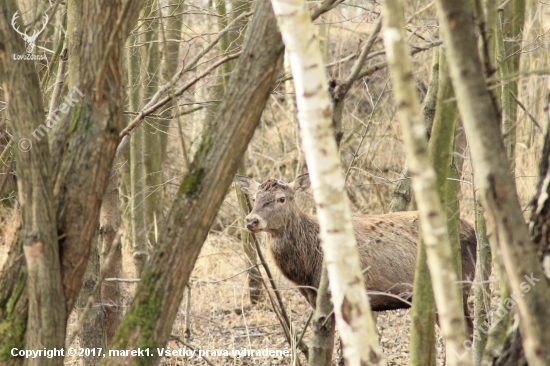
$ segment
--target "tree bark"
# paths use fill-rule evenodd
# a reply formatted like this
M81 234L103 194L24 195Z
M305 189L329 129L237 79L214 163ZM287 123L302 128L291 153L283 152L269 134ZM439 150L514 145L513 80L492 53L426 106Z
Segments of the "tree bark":
M348 200L344 189L344 177L340 170L340 166L331 118L329 93L326 88L327 83L320 48L314 32L310 14L303 0L286 1L272 0L273 6L289 56L297 100L298 118L301 128L302 144L312 182L312 186L320 225L320 236L325 257L332 258L326 264L336 319L344 347L344 356L349 365L380 365L386 363L379 346L361 271L358 252L351 222L351 213Z
M460 213L451 208L451 199L454 203L457 199L456 195L457 191L456 184L452 185L450 180L451 174L455 174L453 163L454 141L457 123L458 113L456 104L453 100L454 94L450 78L448 74L448 69L443 47L440 49L439 72L439 83L437 99L437 106L428 147L428 151L433 162L437 177L438 191L442 203L445 208L447 224L453 257L455 261L455 267L458 278L462 278L462 265L459 232L459 221ZM448 201L447 194L451 194Z
M254 18L247 34L243 52L230 79L226 96L220 106L212 128L204 130L202 142L177 193L173 206L168 214L157 245L144 271L134 299L111 344L109 349L149 349L153 357L138 359L143 364L154 364L159 361L155 347L163 347L167 341L188 280L203 243L237 168L237 162L241 159L251 138L276 79L283 48L269 1L257 1ZM137 357L107 357L101 361L101 365L129 365L137 362Z
M503 62L507 63L507 69L512 74L519 72L520 59L523 52L520 52L522 45L526 5L525 0L516 0L510 2L503 10L501 18L503 27L502 38L509 40L502 51L507 60L501 59L501 67L503 66ZM518 96L518 81L503 82L503 89L502 98L508 97L508 104L506 108L502 105L503 111L503 115L508 115L511 123L508 129L503 131L505 134L505 144L512 171L515 170L515 150L517 130L517 105L514 101L510 100L510 92ZM506 97L504 94L504 85L508 90Z
M143 205L145 221L145 228L148 242L155 246L157 239L154 228L163 219L164 203L163 199L164 193L164 176L162 167L164 150L161 141L162 125L157 126L143 123L143 169L145 190L143 198ZM152 17L156 15L159 19L155 19L145 22L145 28L140 40L143 45L140 49L142 63L141 72L141 86L140 97L142 106L146 104L158 89L160 79L161 57L159 45L160 19L160 12L158 8L159 0L149 0L144 10L146 17Z
M81 329L76 330L79 334L79 344L81 348L101 348L105 349L107 344L105 335L106 321L105 315L101 308L98 304L100 300L100 287L96 286L98 280L100 269L100 255L98 235L96 234L91 246L87 267L84 275L81 289L75 305L78 317L80 319L87 306L90 296L94 299L90 309L86 312L84 321ZM102 356L96 354L89 354L82 357L85 366L94 366Z
M326 272L326 263L324 260L322 271L324 272L321 277L317 295L315 312L313 317L311 326L312 332L308 363L309 366L332 366L332 357L334 342L335 321L334 319L329 288L328 275Z
M545 130L544 139L541 157L539 162L536 192L530 203L531 214L531 218L528 222L529 230L531 237L537 251L537 255L541 260L546 278L550 279L550 190L550 89L547 89L544 107L548 123ZM504 366L510 366L515 365L522 366L526 366L527 364L522 346L522 339L519 328L513 325L509 331L501 353L499 359L492 360L491 365Z
M426 137L412 75L412 67L406 42L403 8L398 0L387 0L383 6L384 25L383 34L385 47L393 83L399 121L402 128L412 179L412 184L419 209L421 233L425 244L427 261L433 285L434 296L439 316L440 323L447 350L454 350L461 352L462 345L467 338L462 308L462 302L456 286L458 279L455 268L446 224L445 215L437 187L437 177L428 154ZM469 357L448 351L446 362L450 365L471 365Z
M246 256L245 263L248 269L248 276L249 296L252 305L256 304L262 300L264 294L262 288L263 287L261 273L258 267L257 255L251 241L251 236L245 228L244 219L250 211L247 197L243 191L236 186L235 185L235 190L241 212L240 225L242 228L240 231L241 240L243 245L243 250ZM236 172L242 175L246 175L246 169L242 160Z
M501 136L496 108L487 89L482 70L481 60L477 51L472 11L469 3L460 3L450 0L437 0L437 4L443 37L446 42L449 67L454 86L460 113L463 118L467 136L471 149L477 186L480 191L489 230L495 235L511 289L516 296L524 347L527 360L533 365L550 364L550 351L546 346L550 341L550 333L544 331L549 327L547 323L550 316L548 283L544 279L542 269L537 259L524 221L515 186L515 180L510 170ZM529 291L524 292L527 284Z
M434 118L435 117L438 89L439 63L439 57L440 51L435 49L432 56L431 73L430 81L424 102L422 112L426 129L426 133L429 141ZM411 181L407 164L406 163L400 175L402 179L397 183L392 193L392 197L389 208L389 212L397 212L408 211L412 200L411 189Z
M76 102L65 102L64 109L70 104L72 108L53 130L51 136L53 146L51 158L41 164L41 169L51 169L48 178L35 187L52 186L53 212L48 221L54 225L51 230L59 244L60 273L63 287L63 294L55 298L64 300L64 309L53 308L59 313L52 316L51 321L72 309L81 285L91 245L97 225L100 203L106 188L118 138L119 123L122 118L122 104L121 55L124 39L137 20L138 11L143 1L112 1L84 2L73 0L68 2L69 63L69 89ZM0 313L0 329L9 329L8 339L19 340L25 338L28 329L20 325L30 320L26 302L30 293L25 283L27 270L26 264L16 264L23 252L23 246L16 243L8 255L7 266L2 274L0 294L13 293L8 301L9 309ZM2 7L2 27L8 31L1 39L9 39L17 42L22 39L15 34L9 22L15 11L14 7ZM14 65L8 65L10 74L22 74L13 67L33 67L32 62L18 62ZM27 121L43 121L42 110L36 103L30 111L39 110L37 116ZM66 319L62 321L61 331L51 339L64 338ZM10 358L8 363L18 363L22 359ZM24 88L25 93L33 91L29 88ZM19 236L17 240L25 240L25 236Z
M122 275L122 252L121 245L117 245L108 262L108 257L113 249L112 248L115 243L115 239L120 226L121 219L121 215L119 211L119 193L117 173L113 171L102 203L99 224L99 230L98 247L100 251L100 272L103 272L105 278L120 278ZM101 286L100 300L102 312L105 314L106 322L106 327L105 331L107 344L111 341L120 322L123 311L121 290L119 282L103 282Z
M71 90L76 86L84 96L70 114L66 141L60 140L55 142L66 146L58 167L54 191L56 202L58 222L58 233L61 237L62 269L63 280L68 310L71 308L78 292L87 261L91 241L97 226L100 204L107 186L122 121L123 92L121 75L124 40L135 23L143 0L131 1L105 1L101 3L80 2L80 0L71 0L68 7L82 14L80 26L82 31L81 44L71 44L69 48L69 59L77 58L81 61L78 69L69 68L69 75L75 73L79 76L70 76L69 80L77 83L68 86ZM81 174L84 166L92 169L89 174ZM78 25L69 24L67 28L71 29Z
M475 222L477 242L476 275L474 290L474 323L473 346L473 358L475 365L481 365L485 356L493 351L485 352L489 348L499 348L498 340L499 336L495 334L503 325L496 325L489 334L490 323L489 314L491 306L491 289L489 280L492 265L491 250L487 233L487 229L482 207L474 181L472 185L475 207ZM498 8L499 4L497 0L475 0L475 14L480 36L480 54L486 79L490 80L495 74L496 53L497 49L496 44L498 36L497 31ZM501 288L501 297L506 299L507 293L506 286ZM492 93L492 99L497 100L498 93L496 87ZM504 279L500 279L501 284L505 283ZM495 267L499 266L499 262L495 262ZM505 319L500 323L507 324ZM500 270L496 273L503 274Z
M435 365L436 360L435 339L435 305L431 280L427 265L425 247L421 234L419 234L418 250L413 287L413 297L411 313L411 330L410 343L411 365ZM436 114L437 101L440 79L440 57L442 50L433 50L432 65L432 73L430 82L422 111L426 128L426 134L430 139L432 132L432 128ZM390 208L395 210L406 211L411 200L411 181L410 176L409 179L400 181L395 189ZM409 169L407 164L402 174L409 176Z
M22 218L21 225L17 240L22 242L22 246L15 247L23 250L26 264L26 297L28 313L26 319L25 348L33 350L45 348L50 349L63 349L67 314L65 304L65 297L62 284L55 212L55 202L51 177L50 154L47 137L37 140L32 137L32 133L43 119L43 106L38 77L33 62L13 60L12 54L25 54L25 45L22 38L16 35L10 23L11 18L18 9L14 0L7 0L0 9L0 80L9 112L14 141L19 145L14 151L15 155L19 202L21 206ZM60 356L53 358L35 358L26 360L28 365L62 365L63 360ZM9 304L3 304L3 316L10 315ZM12 357L4 353L10 350L2 350L0 357ZM15 339L22 337L21 333L15 335ZM25 322L24 316L18 321ZM24 330L19 327L14 332ZM7 329L1 333L12 331Z
M486 224L483 215L483 209L480 202L476 198L475 215L475 225L477 241L476 276L474 290L474 317L473 352L474 365L481 365L488 338L488 317L491 307L491 292L489 278L491 271L491 252L489 242L487 236Z
M146 206L145 202L146 192L146 181L144 155L145 139L145 130L144 123L136 128L130 138L130 190L131 194L130 211L132 246L132 253L135 269L136 277L140 277L144 267L149 257L147 238ZM140 110L145 103L143 99L145 92L143 84L147 83L148 73L141 70L147 67L148 56L146 52L134 51L131 47L128 50L128 77L129 83L132 87L129 91L129 106L131 110L136 112ZM134 36L130 37L136 41L135 43L147 42L149 37L145 32L140 37ZM141 12L142 16L150 15L143 10ZM140 23L144 27L144 20Z

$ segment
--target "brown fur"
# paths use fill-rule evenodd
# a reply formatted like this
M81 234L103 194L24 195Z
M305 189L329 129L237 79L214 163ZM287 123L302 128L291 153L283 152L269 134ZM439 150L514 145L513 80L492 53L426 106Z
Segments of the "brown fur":
M323 255L318 235L319 227L316 217L305 214L297 206L294 199L295 192L309 188L309 181L307 177L301 176L291 185L279 181L269 180L260 185L244 177L236 177L237 182L247 193L255 195L255 207L246 219L248 229L256 233L260 228L273 239L270 248L274 259L284 276L297 285L310 304L315 308L316 300L316 289L320 283ZM370 267L365 273L365 280L372 309L376 311L391 310L410 307L401 298L411 301L417 251L418 231L418 212L401 212L382 215L354 215L352 220L360 254L361 265L363 269ZM468 331L471 335L472 324L466 302L475 272L476 248L477 243L474 230L470 223L461 220L460 233L462 260L463 298ZM387 293L397 296L388 296L379 293ZM278 202L282 197L285 202Z

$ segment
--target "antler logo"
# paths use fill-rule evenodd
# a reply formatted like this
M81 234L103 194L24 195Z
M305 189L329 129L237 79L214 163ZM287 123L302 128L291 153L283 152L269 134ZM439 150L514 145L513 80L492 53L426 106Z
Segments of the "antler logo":
M48 14L44 14L45 19L40 30L34 30L32 36L27 35L25 32L21 32L16 24L15 25L16 21L19 16L17 10L16 13L13 15L11 24L13 28L16 32L22 36L26 44L26 50L29 54L33 52L35 46L35 42L38 37L44 30L49 20Z

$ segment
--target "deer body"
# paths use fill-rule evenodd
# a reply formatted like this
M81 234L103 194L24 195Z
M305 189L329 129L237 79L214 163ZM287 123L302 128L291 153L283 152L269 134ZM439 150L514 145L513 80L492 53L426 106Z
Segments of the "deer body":
M316 289L319 285L321 276L323 256L319 238L319 225L315 217L303 213L295 203L294 193L309 188L309 179L306 175L298 177L295 182L288 184L280 181L268 180L261 185L248 178L237 176L235 180L245 192L253 195L255 202L254 210L245 218L247 229L252 232L267 232L272 240L270 249L275 262L285 277L298 286L300 291L314 308L316 303ZM372 309L378 311L408 308L412 293L417 252L418 232L418 212L399 212L382 215L355 215L352 219L362 267L365 271L365 281ZM468 331L471 335L472 324L466 302L475 272L476 238L472 225L461 219L460 234L462 258L463 299Z

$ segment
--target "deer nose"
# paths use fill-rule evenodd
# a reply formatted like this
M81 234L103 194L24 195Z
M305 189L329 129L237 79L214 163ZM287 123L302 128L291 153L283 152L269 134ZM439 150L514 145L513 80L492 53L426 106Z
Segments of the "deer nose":
M246 228L251 231L252 231L258 226L259 222L259 220L255 218L251 220L247 219L245 219Z

